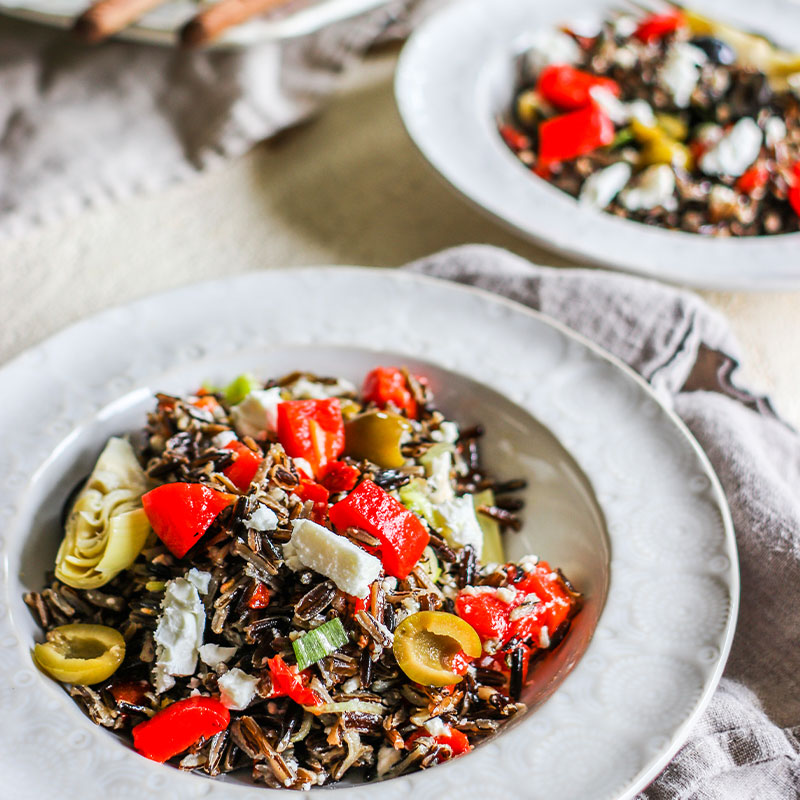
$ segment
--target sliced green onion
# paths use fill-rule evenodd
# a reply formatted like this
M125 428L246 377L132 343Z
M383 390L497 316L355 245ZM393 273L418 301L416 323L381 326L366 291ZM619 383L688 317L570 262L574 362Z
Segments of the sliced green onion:
M610 150L616 149L634 140L634 135L630 127L626 127L617 132L614 139L609 146Z
M298 670L302 671L312 664L331 654L344 645L349 641L340 619L337 617L310 631L301 637L293 641L292 644L297 661Z
M304 706L305 709L316 715L332 713L359 712L371 714L380 716L386 713L386 707L379 703L360 700L351 700L347 701L326 703L314 706Z
M252 391L259 389L262 385L254 376L249 373L243 373L235 378L224 390L224 395L226 402L230 405L235 405L241 402Z

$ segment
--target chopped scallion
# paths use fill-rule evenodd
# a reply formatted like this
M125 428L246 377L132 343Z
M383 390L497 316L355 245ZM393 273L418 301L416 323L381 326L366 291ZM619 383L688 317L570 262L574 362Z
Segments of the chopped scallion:
M300 671L334 652L349 641L340 619L337 617L310 631L301 637L293 641L292 644L297 661L297 666Z

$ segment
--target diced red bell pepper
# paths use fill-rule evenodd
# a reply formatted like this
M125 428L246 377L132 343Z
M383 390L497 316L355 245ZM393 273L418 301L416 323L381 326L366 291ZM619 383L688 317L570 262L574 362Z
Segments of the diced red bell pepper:
M338 398L331 398L323 400L297 400L280 403L277 408L277 437L290 457L305 459L309 463L316 478L325 464L338 458L343 453L345 441L344 423Z
M345 463L341 461L334 461L325 465L322 469L322 473L320 477L320 482L332 493L337 493L345 491L350 491L355 485L361 473L359 469L353 465Z
M313 481L301 477L299 485L294 489L294 493L303 501L312 501L314 505L314 521L322 524L327 516L329 495L330 493L326 487Z
M569 111L584 108L593 102L590 91L594 88L601 88L619 97L620 93L620 88L618 83L612 79L594 75L588 72L577 69L567 64L554 64L546 67L541 72L537 82L537 90L543 98L560 110Z
M530 138L511 125L505 124L499 126L499 133L509 148L516 152L530 149L532 145Z
M736 189L745 194L750 195L757 190L765 186L769 179L770 172L764 165L755 165L744 172L739 178L736 183Z
M462 591L456 599L456 613L476 630L482 640L497 639L501 645L515 638L521 641L530 640L532 649L538 648L542 628L546 626L551 634L569 617L574 605L574 599L569 595L561 581L546 562L540 562L519 581L510 586L516 595L511 602L504 601L493 592L478 592ZM528 613L516 620L510 620L511 611L526 601L530 594L539 599ZM510 580L515 576L515 567L509 564L507 570Z
M558 577L546 562L541 562L514 585L518 595L514 606L521 604L527 595L534 594L539 600L532 612L511 623L509 638L517 636L520 640L532 639L537 646L541 630L545 625L551 635L566 620L570 613L574 602L567 593Z
M787 197L792 208L799 217L800 215L800 162L796 162L793 166L792 170L794 178L793 184L789 187Z
M153 529L158 537L176 557L181 558L190 550L203 535L221 511L236 499L234 495L213 490L201 484L187 483L170 483L158 487L142 495L143 508Z
M126 703L130 705L137 705L141 704L145 697L146 693L150 688L150 684L145 681L125 681L114 683L110 688L111 693L117 703Z
M678 9L664 13L650 15L641 20L636 29L634 36L644 43L648 43L658 41L682 27L686 26L687 22L685 15Z
M416 419L418 410L416 402L408 386L405 374L401 369L394 367L376 367L366 375L362 389L362 397L365 402L374 402L381 410L391 403L400 411L405 413L408 418Z
M409 736L405 742L405 748L411 749L413 742L422 737L429 737L434 739L438 744L447 745L451 748L454 757L470 752L471 748L468 737L462 732L447 725L447 729L446 733L433 736L426 728L420 728ZM437 761L442 760L437 757Z
M331 507L329 511L330 520L340 532L351 526L363 529L380 540L380 556L387 574L400 579L406 578L421 556L429 541L429 534L418 518L398 501L370 480L364 480L342 500Z
M298 671L296 665L287 665L279 655L267 660L272 680L272 690L271 697L287 696L294 701L301 705L320 705L320 699L306 684L308 679L306 675Z
M212 412L220 405L217 399L213 395L207 394L203 394L191 401L191 405L192 405L198 408Z
M268 607L270 600L270 593L268 588L265 584L258 582L251 591L247 603L248 608L255 610L259 610Z
M132 732L135 749L144 756L158 762L164 762L185 750L202 738L208 738L226 729L230 721L229 711L218 699L207 697L190 697L178 701L168 706L150 719L133 727Z
M452 672L459 675L465 675L469 665L474 659L468 655L462 650L449 659L447 663L447 668Z
M490 639L497 639L504 642L510 625L509 615L513 606L505 602L492 592L471 593L462 591L457 597L455 602L457 615L469 623L483 640Z
M359 611L366 610L368 606L370 601L369 594L367 597L361 598L350 596L353 601L353 612L355 616Z
M240 491L246 491L250 486L263 460L260 454L255 452L240 441L232 440L223 448L231 450L236 454L235 460L222 471Z
M545 165L565 160L569 160L611 143L614 138L614 123L606 113L594 103L585 108L552 118L539 125L539 162Z

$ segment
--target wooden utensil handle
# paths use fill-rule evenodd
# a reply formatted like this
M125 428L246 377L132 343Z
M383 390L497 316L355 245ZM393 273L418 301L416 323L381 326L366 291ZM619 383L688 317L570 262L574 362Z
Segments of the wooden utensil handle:
M123 29L153 8L162 4L166 0L99 0L76 19L73 28L74 32L83 40L89 43L99 42Z
M184 46L193 47L201 46L215 40L224 30L241 23L259 14L288 4L292 0L220 0L220 2L202 11L193 18L183 27L180 37L181 42Z

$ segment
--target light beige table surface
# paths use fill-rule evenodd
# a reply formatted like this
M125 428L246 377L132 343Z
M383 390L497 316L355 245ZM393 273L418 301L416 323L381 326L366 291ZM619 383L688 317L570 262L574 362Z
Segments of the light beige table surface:
M566 263L539 248L528 244L477 213L443 184L418 154L404 132L394 104L391 81L396 56L386 52L353 69L341 90L319 119L210 174L164 192L95 211L0 245L0 364L84 315L161 290L209 278L287 265L344 264L395 266L435 250L470 241L500 245L540 263ZM754 294L713 292L701 294L729 318L743 346L746 377L750 384L769 392L784 415L800 428L800 292Z

